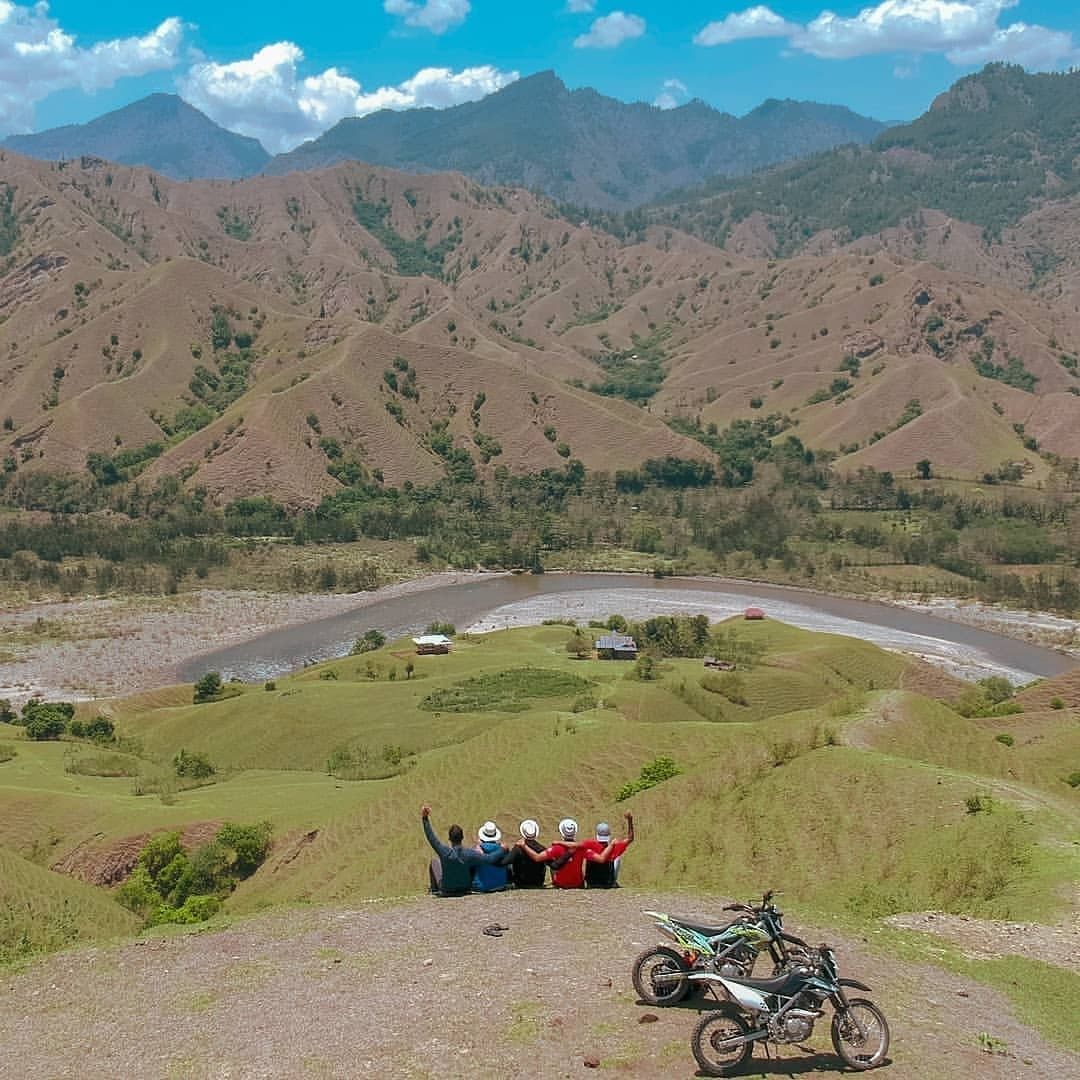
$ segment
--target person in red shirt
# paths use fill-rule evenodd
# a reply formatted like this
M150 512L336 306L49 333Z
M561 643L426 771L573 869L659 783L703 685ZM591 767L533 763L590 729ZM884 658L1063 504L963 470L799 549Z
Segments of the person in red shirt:
M585 884L585 864L605 864L621 856L634 838L632 814L628 811L625 816L628 828L628 837L622 840L610 840L606 845L597 840L577 841L578 823L571 818L563 819L559 824L560 840L540 852L536 852L519 841L518 845L532 861L552 863L552 883L556 888L571 889L583 888Z

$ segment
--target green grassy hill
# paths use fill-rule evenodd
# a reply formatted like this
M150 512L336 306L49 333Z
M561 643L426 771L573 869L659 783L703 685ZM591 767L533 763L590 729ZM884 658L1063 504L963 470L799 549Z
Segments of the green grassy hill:
M109 705L139 777L92 776L100 750L72 742L28 743L16 727L0 734L18 753L0 766L0 845L28 855L49 897L73 883L42 868L64 862L92 878L94 867L155 830L266 820L274 826L275 847L263 868L240 885L227 907L242 912L281 902L336 901L419 893L429 852L421 837L418 808L429 801L440 834L456 821L470 834L491 817L512 837L521 817L537 817L549 838L558 819L571 813L587 828L630 807L638 818L638 842L625 859L625 884L667 888L692 887L743 895L768 886L784 888L789 907L859 923L898 911L935 909L990 917L1055 919L1068 908L1069 886L1080 880L1080 796L1064 779L1080 762L1075 711L1067 709L966 720L945 704L905 689L913 665L864 642L767 623L738 625L738 634L765 649L754 668L728 678L693 659L664 660L651 681L640 680L633 664L573 659L567 652L568 626L534 627L458 639L451 656L413 657L403 643L309 668L269 689L246 687L218 702L179 705L180 690ZM171 760L180 751L205 755L217 769L213 782L187 790L171 773ZM618 790L661 755L674 759L680 774L618 803ZM123 929L131 920L103 891L90 891ZM1009 748L995 736L1014 732Z

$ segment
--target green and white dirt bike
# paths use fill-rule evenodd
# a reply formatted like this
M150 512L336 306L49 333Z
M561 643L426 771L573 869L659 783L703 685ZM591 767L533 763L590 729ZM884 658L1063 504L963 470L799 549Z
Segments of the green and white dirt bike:
M731 904L723 909L739 913L732 921L721 925L711 925L650 911L643 914L655 920L656 927L674 942L674 947L663 945L651 947L637 956L632 969L633 984L642 1001L653 1006L672 1005L683 999L690 990L706 983L704 975L750 976L760 954L767 951L772 961L772 974L776 975L810 959L811 949L803 939L785 933L782 928L783 915L772 902L775 893L768 891L759 905Z
M831 1035L834 1048L847 1067L860 1072L885 1064L891 1039L887 1020L878 1006L866 998L848 998L847 988L869 991L869 986L855 980L840 978L834 951L824 944L814 951L811 965L799 966L770 979L759 979L708 974L704 976L721 1000L718 1007L703 1014L691 1037L692 1052L703 1073L710 1076L730 1076L750 1059L755 1043L777 1044L802 1043L810 1039L816 1022L825 1016L824 1004L832 1006Z

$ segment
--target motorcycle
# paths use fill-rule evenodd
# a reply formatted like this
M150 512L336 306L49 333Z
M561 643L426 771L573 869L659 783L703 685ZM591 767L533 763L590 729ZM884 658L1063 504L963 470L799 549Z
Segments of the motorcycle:
M881 1010L866 998L848 998L846 987L869 992L870 988L859 981L839 978L835 952L822 943L812 966L797 967L767 980L707 973L702 976L725 999L719 1009L704 1014L692 1033L691 1046L698 1065L709 1076L729 1076L751 1057L755 1042L800 1043L811 1037L816 1021L824 1016L823 1006L827 1001L832 1005L831 1038L834 1049L849 1068L863 1072L884 1063L890 1042L889 1026Z
M741 912L733 921L720 926L712 926L648 910L642 913L656 920L656 928L675 941L677 948L656 945L644 951L635 960L632 971L633 984L642 1001L654 1006L672 1005L681 1000L702 981L698 977L705 972L749 977L760 953L767 948L772 959L774 976L787 970L794 964L808 962L811 948L801 939L782 931L782 914L772 902L774 894L770 889L757 907L739 903L726 905L723 910Z

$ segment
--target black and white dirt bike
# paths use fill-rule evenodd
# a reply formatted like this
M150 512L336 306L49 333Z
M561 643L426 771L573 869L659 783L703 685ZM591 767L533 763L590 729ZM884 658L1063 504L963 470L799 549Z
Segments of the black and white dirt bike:
M879 1066L885 1061L891 1036L885 1016L875 1004L864 998L848 998L846 987L869 992L870 988L857 981L839 978L835 953L823 943L811 967L796 968L767 980L705 973L701 976L723 1000L720 1007L703 1015L692 1033L691 1045L696 1062L708 1076L729 1076L752 1056L754 1043L802 1043L811 1036L816 1021L825 1016L823 1007L827 1001L834 1010L831 1026L832 1045L848 1067L861 1072Z
M655 1006L674 1005L695 989L704 989L701 976L708 973L738 976L750 976L760 953L767 952L772 962L772 974L777 975L795 965L810 962L812 950L804 940L783 932L783 915L773 903L774 893L770 890L763 897L760 905L754 906L738 903L725 906L724 910L738 913L732 921L719 925L711 925L651 911L643 913L655 920L655 926L674 944L655 946L642 952L635 960L632 971L633 984L642 1001Z

